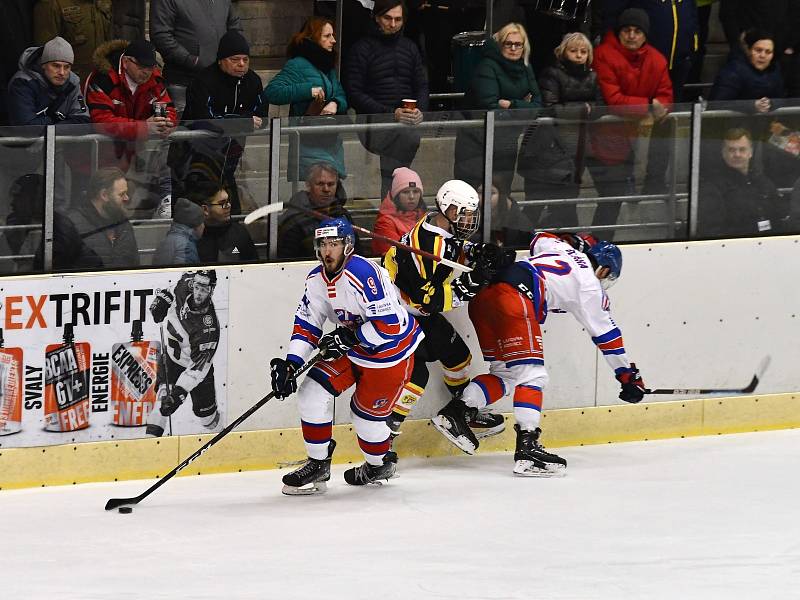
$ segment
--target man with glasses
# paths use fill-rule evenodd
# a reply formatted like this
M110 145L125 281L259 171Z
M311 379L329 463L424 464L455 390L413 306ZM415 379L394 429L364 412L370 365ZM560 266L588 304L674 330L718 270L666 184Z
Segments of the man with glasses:
M263 126L267 108L261 99L263 88L261 80L257 73L250 68L250 48L246 39L237 31L228 31L219 42L216 62L199 72L188 88L182 120L190 129L209 129L208 121L213 119L214 125L211 129L218 133L238 133L243 135L235 138L224 136L210 140L208 138L192 140L176 146L171 152L170 162L174 170L173 186L177 195L182 184L181 166L189 164L197 153L213 156L220 166L221 172L216 175L222 179L230 197L233 214L241 214L241 206L235 174L246 145L245 135Z
M367 151L380 155L380 167L382 180L381 197L390 189L394 170L400 167L410 167L419 147L420 135L415 126L423 121L423 111L428 110L429 92L425 64L416 45L402 34L407 14L405 3L401 0L376 0L373 10L374 22L370 26L367 36L356 43L350 51L344 73L344 84L349 102L357 113L369 115L392 115L393 120L408 127L377 132L371 131L359 136ZM378 118L377 122L386 122L386 118Z
M131 195L131 207L137 217L149 217L157 207L159 216L168 217L171 200L171 187L163 140L173 132L177 122L177 114L157 65L155 49L151 43L145 40L128 41L114 40L100 47L95 54L95 69L87 80L85 90L92 122L98 123L100 131L115 138L113 156L103 158L104 162L111 163L127 171L128 180L134 185Z
M258 260L258 255L255 246L247 229L242 224L231 219L231 203L228 192L218 181L190 176L187 186L187 197L202 208L205 226L203 235L197 242L198 252L202 263L232 263Z

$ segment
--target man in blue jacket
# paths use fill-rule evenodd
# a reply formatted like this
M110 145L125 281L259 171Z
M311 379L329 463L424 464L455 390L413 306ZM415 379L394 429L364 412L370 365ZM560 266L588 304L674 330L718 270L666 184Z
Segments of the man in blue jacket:
M49 125L62 123L69 124L90 123L90 118L86 103L80 92L80 80L72 70L74 55L71 45L62 38L56 37L49 41L43 47L31 47L24 51L19 62L20 69L10 81L8 91L8 103L9 121L11 125Z

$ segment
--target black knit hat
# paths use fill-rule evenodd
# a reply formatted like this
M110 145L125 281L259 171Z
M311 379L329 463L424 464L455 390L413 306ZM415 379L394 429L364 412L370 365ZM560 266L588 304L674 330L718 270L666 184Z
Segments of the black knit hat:
M404 17L406 13L406 9L403 0L375 0L373 10L373 15L377 17L384 14L390 10L398 6L402 6Z
M621 13L617 21L617 34L623 27L632 26L639 28L646 36L649 36L650 22L648 15L644 10L636 8L628 8Z
M246 39L237 31L233 30L229 30L224 34L219 43L217 55L217 60L219 60L237 55L250 55L250 48Z

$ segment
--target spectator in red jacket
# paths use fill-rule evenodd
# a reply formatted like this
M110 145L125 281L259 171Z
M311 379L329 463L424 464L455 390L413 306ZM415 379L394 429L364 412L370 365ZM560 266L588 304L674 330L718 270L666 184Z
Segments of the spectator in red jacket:
M423 186L419 175L414 171L406 167L399 167L393 171L393 177L391 187L381 204L374 228L375 233L398 241L404 234L411 230L414 226L427 212L423 198ZM373 237L372 244L372 250L375 255L382 256L389 248L391 244Z
M131 204L139 217L150 215L156 207L166 211L170 204L171 185L169 171L166 165L166 147L163 141L174 129L177 123L177 114L157 65L154 45L145 40L128 41L114 40L100 46L94 53L95 69L86 81L85 92L92 122L97 123L100 131L115 138L113 164L127 171L128 180L134 187L131 196ZM165 211L158 216L169 217Z
M596 188L600 197L635 195L633 145L638 133L639 120L651 115L658 122L668 115L673 99L672 86L665 57L646 41L650 20L642 9L625 9L618 19L616 29L607 32L601 44L595 49L593 67L597 73L599 85L610 113L627 118L625 123L599 124L594 128L591 143L594 155L588 160ZM593 225L615 225L622 205L616 202L599 204L594 214ZM612 231L603 231L603 239L612 240Z

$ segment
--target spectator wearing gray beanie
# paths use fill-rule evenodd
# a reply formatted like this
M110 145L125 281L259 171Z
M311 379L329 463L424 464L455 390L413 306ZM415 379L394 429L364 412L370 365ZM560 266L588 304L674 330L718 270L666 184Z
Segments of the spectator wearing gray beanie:
M19 60L20 69L9 82L8 93L8 105L9 121L11 125L83 124L90 121L87 105L80 91L80 79L72 70L72 65L75 58L72 46L62 37L55 37L39 47L32 47L25 50Z
M43 65L49 62L63 62L72 65L74 62L74 52L72 47L66 40L61 37L57 36L44 44L39 64Z
M159 245L153 258L153 265L165 266L170 265L195 265L200 263L197 242L202 236L205 227L203 211L201 207L185 198L179 198L173 203L172 214L172 224L165 237Z

